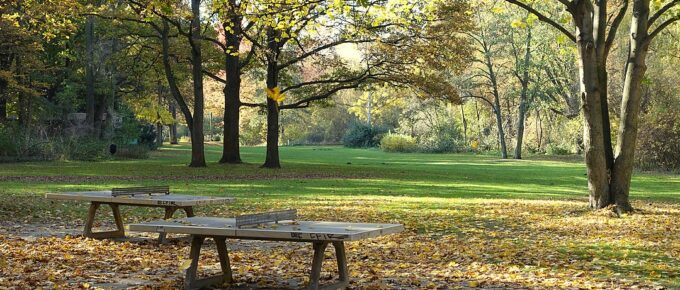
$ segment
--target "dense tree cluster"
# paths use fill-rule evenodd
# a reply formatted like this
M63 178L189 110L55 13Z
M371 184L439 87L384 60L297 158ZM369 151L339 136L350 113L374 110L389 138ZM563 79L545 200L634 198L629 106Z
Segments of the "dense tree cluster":
M267 155L262 167L281 168L278 145L292 143L339 143L346 131L370 133L370 140L352 140L353 144L376 144L385 131L409 136L390 135L393 140L407 140L427 152L499 150L500 157L521 159L524 152L585 153L592 208L614 205L623 212L632 210L628 201L631 173L635 163L674 168L673 154L659 152L666 146L657 139L675 140L678 130L672 125L680 122L671 112L677 102L677 72L668 69L677 66L679 5L678 0L554 1L332 0L194 0L187 2L136 0L83 2L74 0L59 1L5 0L0 7L0 131L25 133L21 146L2 141L0 155L29 151L53 137L93 140L94 144L127 144L149 139L156 147L167 137L174 144L184 135L190 139L192 151L190 166L206 167L204 145L208 131L210 141L223 141L222 163L241 163L240 146L266 143ZM643 134L636 142L640 125L656 132Z

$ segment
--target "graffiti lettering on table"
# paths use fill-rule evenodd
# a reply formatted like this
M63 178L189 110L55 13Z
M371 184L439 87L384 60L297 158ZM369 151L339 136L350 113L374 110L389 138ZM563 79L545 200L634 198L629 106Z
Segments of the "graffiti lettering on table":
M157 201L157 204L160 205L176 205L176 202L174 201L170 201L161 200Z
M349 238L349 235L341 234L331 234L311 233L307 234L291 232L291 238L300 239L321 240L344 240Z

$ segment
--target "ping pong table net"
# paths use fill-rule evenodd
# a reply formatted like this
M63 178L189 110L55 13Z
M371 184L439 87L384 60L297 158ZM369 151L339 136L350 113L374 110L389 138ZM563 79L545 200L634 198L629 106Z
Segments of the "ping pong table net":
M112 188L112 197L124 196L147 195L169 195L170 191L169 186L150 186L148 187L138 187L116 188Z
M235 226L238 228L243 227L241 226L255 225L274 222L275 223L286 220L297 220L297 209L290 209L288 210L274 211L262 213L250 214L237 216L235 219Z

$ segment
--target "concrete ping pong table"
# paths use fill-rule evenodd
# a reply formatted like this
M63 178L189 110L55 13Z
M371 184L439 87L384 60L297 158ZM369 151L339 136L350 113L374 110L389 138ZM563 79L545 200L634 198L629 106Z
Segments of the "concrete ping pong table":
M191 264L185 271L184 289L199 289L207 286L233 282L232 273L226 243L226 238L235 239L262 240L312 243L314 252L308 289L341 289L349 286L348 270L344 242L354 241L382 236L403 231L403 226L399 224L383 224L305 221L295 221L297 215L295 210L273 212L240 216L234 218L198 217L170 220L162 220L129 225L130 231L161 233L168 233L189 234L192 238L190 253ZM211 238L215 241L222 271L220 275L201 279L197 279L197 270L201 247L206 238ZM325 250L330 243L335 248L339 278L339 282L321 287L319 280Z
M100 239L109 238L120 238L125 237L125 231L119 207L120 205L146 207L161 207L165 209L164 219L171 219L177 210L181 209L185 212L187 217L194 217L193 207L200 205L208 205L229 203L234 201L234 198L228 197L218 197L198 196L170 194L169 187L165 186L156 186L154 187L143 187L115 188L109 191L92 191L78 192L48 193L44 196L48 199L79 201L89 201L90 205L83 234L87 237ZM92 232L95 216L97 211L102 204L108 205L112 210L114 220L117 228L115 231L97 232ZM164 242L165 234L159 235L159 242Z

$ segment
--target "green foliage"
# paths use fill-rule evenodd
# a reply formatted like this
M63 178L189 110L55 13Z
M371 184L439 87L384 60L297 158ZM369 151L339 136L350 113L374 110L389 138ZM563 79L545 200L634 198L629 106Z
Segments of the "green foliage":
M69 160L86 161L99 161L108 159L110 157L110 153L108 151L109 143L104 141L99 140L94 138L89 138L85 137L87 138L72 139L68 141L69 147L67 153L67 157Z
M656 113L646 115L642 118L638 135L636 158L636 163L640 168L650 170L680 170L680 118L676 112L654 112Z
M572 154L571 150L568 148L566 146L554 143L551 143L546 146L546 154L549 155L568 155Z
M384 134L388 131L384 127L376 126L372 126L365 123L359 122L353 122L348 129L343 138L343 142L344 146L352 148L357 148L374 147L378 146L383 134Z
M465 141L462 133L457 123L452 120L438 124L420 138L419 147L421 151L435 153L445 153L458 152L465 147Z
M156 130L154 125L147 124L145 125L141 125L139 128L139 144L145 145L146 146L151 149L156 149L158 145L156 142L157 134Z
M149 159L150 148L148 146L139 144L134 144L131 145L118 146L117 151L114 156L117 159Z
M380 142L380 147L383 151L388 152L413 152L417 150L417 144L415 138L406 135L398 134L390 134L385 135Z

